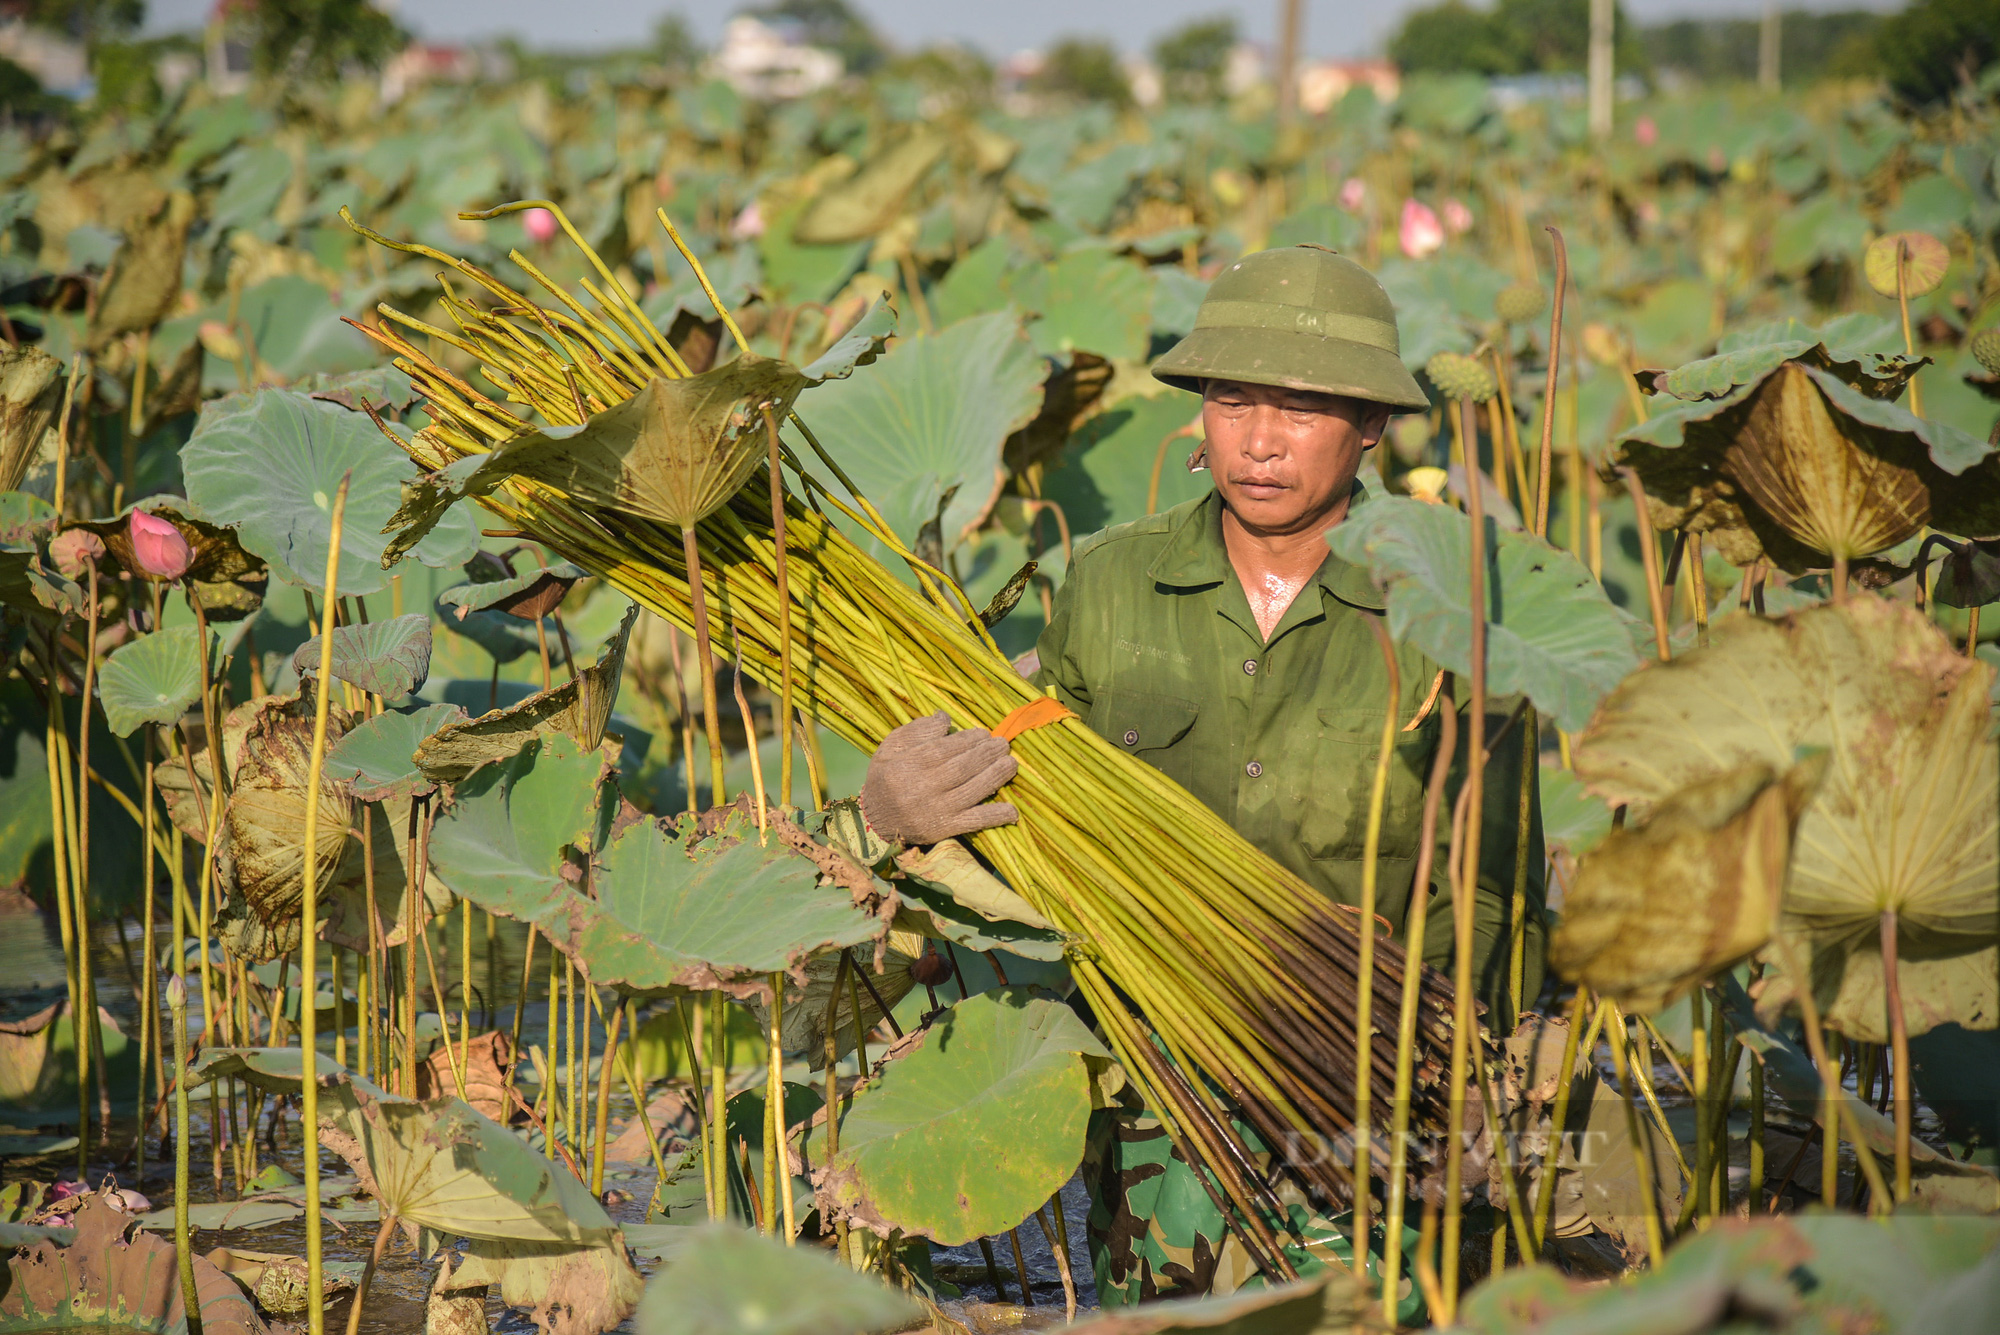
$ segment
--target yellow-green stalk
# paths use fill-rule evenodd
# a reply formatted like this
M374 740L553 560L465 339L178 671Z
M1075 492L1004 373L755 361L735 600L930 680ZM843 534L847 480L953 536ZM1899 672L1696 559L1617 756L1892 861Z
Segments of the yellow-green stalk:
M324 1329L322 1230L320 1184L317 1057L316 964L318 872L317 843L321 785L324 768L330 710L336 602L344 511L351 475L344 476L333 499L320 640L319 680L315 696L314 726L305 797L300 993L301 1103L307 1275L307 1314L309 1335L321 1335Z

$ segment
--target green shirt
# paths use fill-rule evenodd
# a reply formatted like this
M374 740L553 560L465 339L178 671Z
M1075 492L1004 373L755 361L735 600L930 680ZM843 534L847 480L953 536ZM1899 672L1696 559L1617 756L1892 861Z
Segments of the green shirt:
M1270 856L1340 903L1359 903L1367 817L1388 686L1387 666L1367 618L1383 615L1383 599L1366 572L1329 552L1315 580L1300 592L1266 640L1222 543L1220 498L1209 496L1102 532L1077 544L1038 647L1037 686L1050 688L1099 735L1171 776ZM1409 645L1399 645L1398 739L1383 818L1377 912L1403 937L1420 837L1424 787L1442 729L1438 666ZM1518 723L1502 736L1487 767L1474 966L1491 1023L1506 1022L1510 906L1515 879L1523 728ZM1544 956L1542 839L1538 806L1531 808L1523 1003L1530 1004L1540 987ZM1447 858L1451 806L1441 811L1423 956L1449 971L1453 930ZM1460 785L1467 734L1462 722L1450 798Z

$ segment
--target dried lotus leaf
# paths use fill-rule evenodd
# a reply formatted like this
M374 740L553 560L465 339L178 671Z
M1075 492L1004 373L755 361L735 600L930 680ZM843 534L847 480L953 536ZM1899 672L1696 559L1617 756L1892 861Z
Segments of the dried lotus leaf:
M1823 753L1782 774L1755 760L1692 784L1660 802L1643 826L1614 831L1581 860L1550 947L1550 964L1563 976L1580 981L1632 1011L1653 1014L1687 993L1704 979L1749 957L1767 942L1776 926L1794 832L1801 812L1825 769Z
M1919 470L1928 459L1920 442L1865 426L1835 409L1807 371L1795 362L1780 366L1752 396L1721 468L1790 537L1816 552L1852 560L1894 546L1918 532L1930 518L1929 486Z
M299 698L282 707L263 712L250 724L223 817L230 898L246 921L252 919L265 931L249 930L243 935L246 956L258 960L271 958L296 942L296 924L303 899L307 849L303 841L314 720ZM345 851L353 801L333 786L323 784L317 796L319 807L313 857L316 886L327 889ZM345 710L329 710L329 736L344 734L349 721Z

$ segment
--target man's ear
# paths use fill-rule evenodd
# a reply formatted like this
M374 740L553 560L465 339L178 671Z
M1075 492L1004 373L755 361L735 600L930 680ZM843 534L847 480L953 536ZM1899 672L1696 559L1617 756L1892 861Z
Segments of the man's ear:
M1362 437L1362 447L1364 451L1372 448L1378 444L1385 432L1393 411L1389 405L1371 405L1358 424Z

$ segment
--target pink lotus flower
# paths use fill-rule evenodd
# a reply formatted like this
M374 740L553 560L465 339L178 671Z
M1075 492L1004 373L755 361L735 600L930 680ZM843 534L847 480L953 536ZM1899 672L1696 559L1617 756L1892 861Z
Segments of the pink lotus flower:
M553 240L559 230L557 221L553 213L544 209L528 209L523 216L523 225L530 239L537 244L546 244Z
M52 1185L51 1200L65 1200L89 1194L91 1190L82 1180L59 1180Z
M1634 127L1634 138L1641 147L1652 148L1658 141L1658 126L1650 115L1642 115L1637 120Z
M102 558L106 549L102 539L87 529L72 528L63 531L50 541L49 554L59 572L71 579L82 578L86 562Z
M129 530L135 558L143 574L153 579L174 580L183 576L193 563L194 555L189 545L177 527L169 521L135 509L130 516Z
M1338 202L1344 210L1358 213L1366 202L1368 190L1365 181L1358 177L1350 177L1342 184L1337 197Z
M747 240L761 236L765 229L765 223L762 217L760 205L757 201L752 201L739 214L732 227L733 235L740 240Z
M1399 238L1401 249L1406 256L1413 259L1425 258L1441 248L1445 240L1444 229L1435 211L1411 197L1406 200L1401 213L1399 228Z
M1462 234L1469 230L1474 225L1474 218L1471 212L1461 201L1454 197L1446 200L1442 207L1442 218L1448 232L1454 236Z

